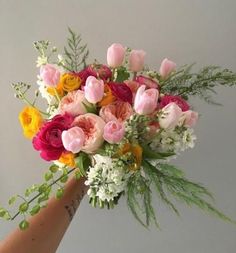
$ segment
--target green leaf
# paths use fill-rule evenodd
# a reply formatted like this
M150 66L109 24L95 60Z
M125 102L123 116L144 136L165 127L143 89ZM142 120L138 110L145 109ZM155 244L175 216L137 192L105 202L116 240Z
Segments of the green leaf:
M64 175L60 180L61 183L66 183L67 182L69 177L66 175Z
M158 152L160 153L151 150L151 148L147 145L142 145L143 151L143 157L147 159L166 159L166 157L172 156L176 154L174 152L162 153Z
M41 193L42 193L48 190L48 186L49 187L47 183L44 183L40 185L38 190L40 194Z
M88 154L84 153L85 152L80 152L78 156L78 157L75 158L75 162L76 166L80 171L83 176L86 176L86 172L91 164L91 160Z
M53 176L52 172L46 172L44 176L45 181L48 181L52 179L53 177Z
M26 230L29 226L29 222L26 220L24 220L20 222L19 227L21 230Z
M9 206L10 205L14 204L17 198L17 196L12 196L8 201Z
M75 174L75 177L78 181L80 179L82 175L81 174L79 170L76 170L74 176Z
M168 164L158 164L159 169L164 173L170 176L176 177L178 178L182 178L184 176L184 172L181 170L172 165Z
M0 208L0 217L3 218L6 213L6 210L4 208Z
M56 197L57 199L61 199L63 197L64 193L64 189L62 188L58 188L60 189L57 189L56 193Z
M30 205L26 202L22 203L19 207L19 211L22 213L26 212L28 210L29 206Z
M30 211L30 213L32 216L36 214L40 211L41 208L39 204L36 204Z
M117 75L116 80L114 81L119 82L121 83L124 82L124 81L129 79L130 75L126 68L123 66L121 67L116 69Z
M59 169L59 166L58 166L54 164L52 165L51 165L49 169L52 173L56 173Z
M89 113L98 114L97 108L95 104L89 103L90 104L86 103L83 103L82 101L82 103L84 106L88 114Z

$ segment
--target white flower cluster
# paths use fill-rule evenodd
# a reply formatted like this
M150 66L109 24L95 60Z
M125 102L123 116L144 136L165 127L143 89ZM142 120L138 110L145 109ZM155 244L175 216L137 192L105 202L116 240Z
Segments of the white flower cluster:
M114 198L118 196L121 192L125 190L128 175L125 171L123 164L120 164L118 159L113 159L107 156L102 156L97 154L93 156L95 163L93 167L91 167L87 173L88 178L85 184L89 186L88 195L92 198L97 196L101 201L105 201L105 200L109 201L114 200Z
M195 144L196 136L192 128L179 129L177 126L176 128L168 130L163 130L158 134L156 138L155 137L150 145L150 146L153 150L157 150L163 152L172 152L179 153L179 151L183 151L189 148L193 148Z

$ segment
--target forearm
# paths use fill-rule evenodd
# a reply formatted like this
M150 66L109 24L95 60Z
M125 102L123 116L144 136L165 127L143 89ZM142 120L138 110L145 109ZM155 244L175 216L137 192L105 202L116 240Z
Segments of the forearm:
M55 199L54 197L50 199L47 207L41 210L41 212L30 219L30 227L26 231L22 231L19 229L17 229L12 233L1 243L0 248L0 253L43 253L52 253L56 252L56 250L76 211L84 195L85 191L84 180L82 179L78 181L72 177L68 182L66 186L64 196L59 200Z

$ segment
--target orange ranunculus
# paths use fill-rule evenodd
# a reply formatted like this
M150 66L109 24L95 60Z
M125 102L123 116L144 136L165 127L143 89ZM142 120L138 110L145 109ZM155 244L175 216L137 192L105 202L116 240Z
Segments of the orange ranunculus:
M59 96L59 97L63 97L64 96L64 92L63 88L62 83L59 82L57 86L54 90L54 88L50 87L47 88L47 92L51 95L53 96L57 95L55 93L55 89L57 90L56 91Z
M82 81L80 77L77 75L73 73L66 73L62 75L60 79L60 84L61 84L64 91L69 92L76 90L80 87Z
M75 167L75 165L74 154L71 152L63 152L58 161L70 167Z
M99 107L105 106L109 104L110 104L115 101L115 97L114 97L110 88L107 84L105 84L104 91L104 96L103 98L98 104Z
M31 139L32 138L36 135L43 123L43 118L39 111L36 108L32 107L28 106L30 107L26 107L20 112L19 117L20 122L25 136L26 137Z
M123 155L124 155L130 152L134 157L134 162L130 167L129 165L130 170L136 170L140 168L142 160L142 148L139 144L135 144L125 143L123 146L117 153L118 156Z

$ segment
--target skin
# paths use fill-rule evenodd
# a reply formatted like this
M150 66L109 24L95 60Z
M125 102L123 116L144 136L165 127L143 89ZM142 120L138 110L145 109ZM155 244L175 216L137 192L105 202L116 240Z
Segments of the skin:
M0 253L46 253L55 253L66 231L69 226L72 219L87 189L84 183L84 179L77 180L72 176L68 181L65 188L65 192L62 198L58 200L53 197L49 200L48 206L40 211L37 215L34 216L29 219L30 225L28 229L22 232L19 228L16 229L3 240L0 244Z

